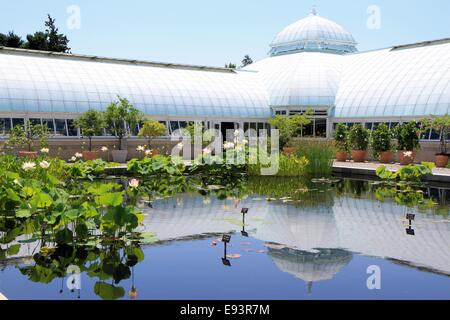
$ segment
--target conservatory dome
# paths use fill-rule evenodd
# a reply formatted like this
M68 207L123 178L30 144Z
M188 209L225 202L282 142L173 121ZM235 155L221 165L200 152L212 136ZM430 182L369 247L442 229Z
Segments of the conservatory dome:
M271 48L269 54L273 56L302 51L331 52L329 53L343 54L357 51L356 43L352 35L341 26L334 22L318 15L314 7L309 16L294 23L289 25L276 35L270 46Z

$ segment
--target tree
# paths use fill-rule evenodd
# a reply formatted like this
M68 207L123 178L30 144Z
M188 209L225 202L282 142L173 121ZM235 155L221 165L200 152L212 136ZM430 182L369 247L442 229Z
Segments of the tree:
M62 52L65 53L70 52L70 48L68 46L69 41L67 37L63 34L58 33L59 29L55 26L55 19L52 19L50 15L48 15L48 19L45 23L46 28L47 26L46 32L48 39L48 51L58 52Z
M112 103L106 108L105 115L106 123L108 127L114 134L119 142L119 150L122 150L122 141L124 137L128 136L130 131L129 128L134 127L138 124L142 117L141 112L132 105L128 100L124 98L118 97L118 101Z
M278 115L268 120L269 124L279 130L280 148L284 147L295 134L300 130L302 130L303 126L307 125L311 123L311 117L313 113L311 109L308 109L305 113L301 114L296 114L292 116L288 116Z
M242 59L242 63L241 68L243 68L253 63L253 61L250 57L249 55L245 55L243 61Z
M92 109L90 109L84 113L76 119L74 123L76 127L80 128L82 136L86 136L89 140L89 151L92 151L92 136L98 136L102 134L102 130L106 127L106 125L103 113Z
M230 69L236 69L236 64L230 62L230 63L225 64L225 66L223 67Z
M158 121L154 120L148 120L144 122L144 124L138 134L139 137L143 137L147 138L148 144L149 145L147 145L150 150L151 147L151 139L157 137L165 135L167 131L166 126Z
M7 35L0 33L0 46L4 46L14 48L19 48L23 46L25 44L24 43L20 36L19 36L12 31L10 31Z
M18 125L11 129L10 135L6 145L13 146L22 147L26 147L29 152L33 151L34 141L39 140L41 148L46 146L46 143L49 135L49 131L48 127L40 124L33 125L29 120L25 125Z
M33 50L37 50L48 51L48 38L46 33L42 32L35 32L34 35L29 34L28 36L27 34L27 43L25 44L25 48Z

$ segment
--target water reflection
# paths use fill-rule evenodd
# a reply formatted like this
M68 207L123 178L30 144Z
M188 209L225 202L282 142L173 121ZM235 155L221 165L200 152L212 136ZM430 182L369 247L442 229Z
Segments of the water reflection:
M159 245L167 250L181 243L192 245L192 241L212 240L218 249L213 256L215 265L220 265L222 272L242 272L241 260L251 260L254 268L259 268L260 261L248 250L242 250L242 258L232 261L240 244L223 242L223 235L231 235L232 239L243 239L264 243L267 250L257 250L276 266L278 273L285 273L305 282L309 293L314 292L315 283L332 282L356 257L365 256L393 262L404 267L413 268L435 274L450 276L450 222L445 192L439 191L445 197L435 209L424 210L414 206L405 206L389 199L377 200L375 193L377 186L364 181L332 179L318 180L314 182L295 179L258 179L250 179L245 185L236 185L230 193L219 186L207 186L196 192L179 194L173 197L153 201L151 206L143 206L145 218L138 231L144 234L154 234L149 241L116 241L109 243L86 243L79 245L62 245L47 250L42 242L20 235L18 228L30 228L27 224L10 226L9 231L1 233L0 264L3 269L17 267L21 274L32 282L44 284L60 281L61 290L65 290L64 284L72 275L66 271L74 266L91 279L90 286L81 291L73 282L73 296L82 298L88 291L103 299L136 298L140 295L139 285L135 283L135 274L139 264L151 261L151 257L144 260L144 252ZM213 249L207 244L195 258L185 249L176 252L187 262L193 259L202 259ZM173 273L186 272L182 265L173 264L168 258L164 269ZM205 270L190 270L191 274L202 273L209 271L205 265ZM433 188L428 187L425 196L436 194ZM151 271L141 269L140 274ZM206 281L212 288L215 283Z

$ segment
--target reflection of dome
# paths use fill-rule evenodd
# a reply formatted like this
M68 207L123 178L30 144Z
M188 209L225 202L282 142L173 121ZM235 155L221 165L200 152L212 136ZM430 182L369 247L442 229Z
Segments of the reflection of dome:
M277 55L301 51L313 51L337 53L344 53L357 52L356 43L352 35L341 26L334 22L325 18L318 16L314 8L310 15L286 27L276 36L271 44L271 48L270 55L274 56Z
M336 249L321 249L316 253L302 251L291 249L276 250L270 249L268 253L278 268L282 271L293 275L309 284L320 281L332 279L340 270L350 262L352 258L352 254L344 250Z

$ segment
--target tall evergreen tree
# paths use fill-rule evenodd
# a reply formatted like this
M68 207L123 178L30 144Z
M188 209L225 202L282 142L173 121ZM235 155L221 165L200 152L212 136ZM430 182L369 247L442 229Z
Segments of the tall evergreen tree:
M253 61L250 57L249 55L245 55L243 61L242 59L242 64L241 66L242 68L253 63Z
M32 35L31 34L27 35L27 43L24 45L27 49L48 51L48 37L46 33L42 32L36 32L34 33L36 34Z
M70 52L70 48L68 46L69 41L67 37L63 34L59 33L59 29L56 27L55 23L55 19L52 19L50 15L48 15L48 19L45 23L46 28L47 26L46 32L48 39L48 51L59 52L67 53Z

